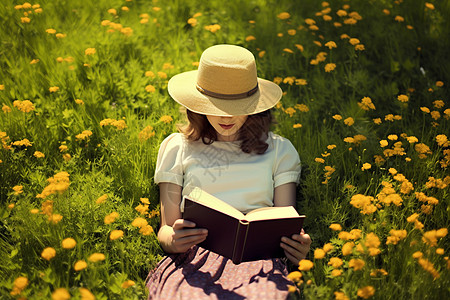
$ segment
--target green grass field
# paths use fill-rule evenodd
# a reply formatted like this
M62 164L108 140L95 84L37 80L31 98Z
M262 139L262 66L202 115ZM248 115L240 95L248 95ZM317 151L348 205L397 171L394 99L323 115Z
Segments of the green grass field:
M43 1L36 3L3 0L0 4L0 159L0 299L142 299L146 297L145 280L148 273L163 256L155 234L159 224L159 195L153 177L159 143L186 120L180 108L167 94L167 82L174 74L195 69L203 50L215 44L226 43L244 46L254 53L260 77L275 81L285 91L282 100L273 110L276 121L272 131L290 139L299 152L303 167L302 180L298 190L298 210L308 216L304 226L314 242L308 259L291 268L290 276L300 288L292 294L295 298L320 299L447 299L450 293L448 249L450 162L450 106L450 60L447 55L450 44L450 1L423 0L238 1L159 1L155 0Z

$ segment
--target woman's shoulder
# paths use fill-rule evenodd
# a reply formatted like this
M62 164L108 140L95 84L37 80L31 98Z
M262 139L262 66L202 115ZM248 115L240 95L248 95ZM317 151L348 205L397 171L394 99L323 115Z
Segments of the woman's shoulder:
M271 131L269 131L268 136L268 141L279 144L283 144L288 145L293 143L289 140L289 139L278 134L274 133Z

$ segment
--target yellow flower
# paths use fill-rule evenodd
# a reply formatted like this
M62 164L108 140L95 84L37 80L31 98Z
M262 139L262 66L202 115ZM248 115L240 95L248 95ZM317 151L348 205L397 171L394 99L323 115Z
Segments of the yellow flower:
M145 219L141 217L137 217L137 218L133 220L132 225L132 226L141 228L147 225L148 223L146 219L145 221Z
M17 146L32 146L32 144L28 139L24 139L22 140L16 141L12 143L12 145Z
M293 128L298 129L296 128L301 128L302 126L302 124L298 123L294 124L293 123Z
M418 262L422 267L425 270L431 274L432 274L433 278L436 279L440 277L440 275L436 269L434 267L433 263L429 261L428 260L423 258L419 258L418 261Z
M18 195L22 193L23 193L23 186L19 185L17 185L12 188L14 191L14 195Z
M55 249L51 247L48 247L44 249L41 254L41 257L49 261L50 260L54 257L56 256L56 251Z
M336 67L336 64L332 63L327 63L329 64L326 64L324 68L325 70L325 72L329 72L333 71Z
M360 270L364 267L365 263L362 259L351 259L349 262L348 266L354 269L354 271L356 271Z
M445 252L443 248L437 248L436 250L436 254L441 255L443 255Z
M439 109L440 108L444 107L445 104L444 101L440 100L437 100L433 101L433 103L434 107Z
M85 55L87 56L92 55L96 53L96 49L94 48L87 48L85 51Z
M332 118L339 121L340 120L342 120L342 116L338 114L335 115L334 114Z
M296 111L294 108L290 107L289 107L285 109L285 113L289 115L291 118L293 115Z
M111 230L110 236L110 240L115 240L123 237L124 232L121 230L113 230L112 232Z
M290 29L286 32L288 32L288 34L292 36L296 34L296 30L294 29Z
M135 285L135 282L131 280L128 280L124 282L123 283L121 287L124 289L126 289L130 287Z
M304 47L303 46L299 44L295 44L295 46L299 51L303 52L304 51Z
M328 265L330 265L334 268L339 268L343 263L342 259L341 259L337 257L333 257L329 259Z
M103 194L103 195L98 198L97 197L96 204L100 204L105 202L108 197L108 196L107 194Z
M187 21L187 23L191 25L193 27L197 25L198 24L198 20L195 18L189 18ZM143 19L143 20L147 20L148 23L148 19ZM142 23L142 19L141 22Z
M391 235L387 237L387 241L386 244L392 244L396 245L400 240L405 239L407 235L407 231L405 230L397 230L391 229L389 233Z
M282 20L284 20L290 18L290 14L287 12L283 12L279 14L278 13L277 17Z
M326 254L326 253L323 249L319 248L317 249L315 249L314 254L314 259L323 259Z
M334 293L335 299L336 300L349 300L349 299L345 294L344 292L335 291Z
M287 276L288 279L294 282L296 282L300 281L302 277L302 273L298 271L294 271L290 273Z
M147 77L155 78L157 76L153 73L155 72L150 71L146 71L145 74L146 78Z
M32 59L34 60L30 61L30 64L36 64L41 60L37 59Z
M328 227L334 231L340 231L342 230L342 226L340 224L334 223L332 224Z
M172 117L168 115L165 115L161 117L160 120L161 121L167 124L168 123L169 123L174 120L173 119Z
M288 48L284 48L283 51L289 53L295 53L290 49Z
M371 110L375 110L375 107L373 103L372 102L371 98L367 97L363 97L361 101L362 102L358 102L359 107L362 109L367 111L373 109Z
M32 102L28 100L22 100L24 101L16 100L13 102L13 106L17 108L19 110L26 113L30 112L34 110L35 110L35 108Z
M252 41L257 39L252 35L250 35L245 38L245 39L247 42Z
M326 253L327 253L333 249L333 245L331 243L328 243L324 244L323 248L322 248L325 252Z
M115 212L113 212L111 213L105 217L104 222L106 224L110 224L114 222L119 216L119 213Z
M352 254L352 250L355 245L353 242L346 242L342 247L342 252L344 256L346 256Z
M351 117L349 117L344 120L344 124L346 124L348 126L352 126L354 123L354 119Z
M425 2L425 7L431 10L434 10L435 8L433 4L428 2Z
M365 171L363 170L369 170L371 168L371 164L369 163L364 163L361 169L361 170Z
M447 136L443 134L439 134L441 135L437 135L435 139L439 146L443 147L447 147L449 146L449 142Z
M126 6L124 6L120 8L122 9L120 10L125 11L129 11L129 8Z
M93 254L89 256L88 260L95 263L96 262L102 261L105 260L105 255L101 253L93 253Z
M158 77L160 77L162 79L167 79L167 74L164 72L161 71L157 72Z
M444 86L444 82L442 81L436 81L435 85L437 86L435 87L443 87Z
M156 91L155 87L152 85L150 84L146 86L145 89L147 92L152 93Z
M331 271L331 275L334 277L338 277L338 276L342 275L342 270L338 269L335 269Z
M113 8L110 9L109 8L107 12L110 14L115 15L117 14L117 10Z
M57 92L59 89L59 87L55 86L51 87L49 89L50 92Z
M57 288L52 294L52 300L67 300L71 298L70 293L64 288Z
M301 271L308 271L312 268L313 268L314 265L312 261L305 259L304 259L299 262L299 267L297 268Z
M80 271L86 268L87 268L87 264L84 260L81 260L77 261L74 265L74 270L76 271Z
M337 48L337 46L335 42L334 41L330 41L326 43L325 42L325 46L329 48L329 49L336 48Z
M404 22L404 18L401 16L397 15L395 18L395 21L400 22Z
M315 162L319 163L323 163L326 161L322 158L315 158Z
M364 299L367 299L371 297L375 294L375 288L372 286L368 286L358 289L357 293L357 297L358 296Z
M77 243L76 242L73 238L67 238L62 241L62 247L65 249L71 249L75 247Z
M409 100L408 96L403 94L402 94L397 97L398 101L403 102L408 102Z
M139 232L143 235L146 236L152 234L154 231L152 226L147 224L147 225L144 226L140 228Z
M80 288L81 300L93 300L97 299L95 297L88 289L84 288Z
M9 293L13 296L15 296L21 294L23 290L27 287L28 283L29 283L28 278L21 276L19 276L14 280L13 287L12 291Z
M349 41L350 44L354 46L358 44L360 44L360 40L356 38L350 38Z
M214 33L221 29L221 26L218 24L211 24L213 25L208 25L204 26L205 29L213 33Z
M54 36L56 36L56 38L60 39L61 38L65 38L66 36L67 35L62 33L58 33Z
M363 44L359 44L355 46L355 50L360 51L364 51L365 50L365 46Z
M152 137L156 134L151 125L147 125L139 134L139 136L138 136L140 141L143 141L147 140Z

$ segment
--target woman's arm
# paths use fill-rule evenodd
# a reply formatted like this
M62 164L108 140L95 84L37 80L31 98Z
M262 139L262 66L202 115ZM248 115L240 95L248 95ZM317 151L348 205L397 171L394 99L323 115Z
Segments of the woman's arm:
M169 253L181 253L189 250L192 246L201 242L206 239L207 234L207 230L195 228L195 223L181 219L180 205L182 192L182 187L172 183L165 182L159 184L160 192L161 225L158 234L158 238L163 249Z
M309 235L305 233L303 229L299 234L294 234L291 238L283 237L280 245L285 251L286 256L290 261L296 265L298 265L299 261L305 258L310 249L311 239ZM292 182L292 183L283 184L275 188L274 193L274 206L296 206L296 184Z

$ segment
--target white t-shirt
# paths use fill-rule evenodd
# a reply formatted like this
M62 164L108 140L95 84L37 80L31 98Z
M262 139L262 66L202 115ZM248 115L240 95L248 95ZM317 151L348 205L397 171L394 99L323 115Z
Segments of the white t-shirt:
M265 153L261 155L244 153L240 148L240 141L230 142L216 141L209 145L205 145L201 140L195 141L188 141L182 133L172 133L160 144L154 178L155 183L168 182L183 186L182 195L187 195L197 186L229 204L244 213L256 208L273 206L273 196L274 188L280 185L291 182L299 183L299 177L301 169L299 156L297 151L289 140L269 131L267 142L269 146Z

